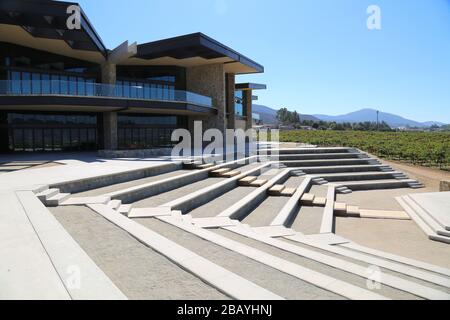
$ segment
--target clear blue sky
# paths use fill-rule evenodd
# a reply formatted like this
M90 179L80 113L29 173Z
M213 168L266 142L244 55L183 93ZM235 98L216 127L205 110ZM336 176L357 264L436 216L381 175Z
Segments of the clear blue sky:
M249 81L268 84L268 91L258 93L260 98L258 103L278 108L285 107L304 113L342 114L364 108L373 108L421 121L435 120L450 123L450 0L245 0L78 0L107 46L111 48L126 40L141 43L201 31L265 66L265 74L238 77L238 81ZM371 3L381 7L382 30L368 30L366 26L367 15L366 10Z

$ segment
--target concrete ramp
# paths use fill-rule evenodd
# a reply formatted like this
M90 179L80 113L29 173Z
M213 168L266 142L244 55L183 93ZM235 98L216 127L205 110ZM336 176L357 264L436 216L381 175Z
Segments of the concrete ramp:
M440 193L434 193L412 194L396 198L396 199L409 215L431 240L442 242L450 244L450 192L444 192Z
M450 231L450 192L442 192L440 193L434 193L414 194L408 195L433 217L441 226Z

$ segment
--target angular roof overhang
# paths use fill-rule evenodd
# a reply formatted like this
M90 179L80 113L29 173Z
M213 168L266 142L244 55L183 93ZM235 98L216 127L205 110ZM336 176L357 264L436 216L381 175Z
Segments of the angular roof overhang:
M235 85L235 90L243 91L250 90L266 90L267 88L268 87L264 84L250 83L240 83Z
M80 29L69 30L66 24L67 20L70 16L67 12L67 8L72 5L79 5L76 3L45 0L2 0L0 3L0 41L8 42L58 54L63 54L75 58L83 59L94 62L100 62L104 61L107 55L107 50L102 41L89 21L86 15L80 7Z
M264 67L230 48L207 36L201 33L195 33L177 37L141 44L137 46L137 54L122 64L128 65L175 65L184 67L188 67L211 64L220 63L224 64L225 72L240 74L264 72Z

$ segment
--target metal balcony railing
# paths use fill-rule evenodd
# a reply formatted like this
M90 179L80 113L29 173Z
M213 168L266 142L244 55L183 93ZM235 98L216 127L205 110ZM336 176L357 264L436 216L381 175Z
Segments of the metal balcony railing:
M50 95L65 96L88 97L95 97L142 100L172 102L181 102L193 104L205 107L212 108L212 98L187 91L177 90L166 88L156 88L148 86L131 86L102 84L91 82L76 82L57 80L0 80L0 95L23 96L46 96Z

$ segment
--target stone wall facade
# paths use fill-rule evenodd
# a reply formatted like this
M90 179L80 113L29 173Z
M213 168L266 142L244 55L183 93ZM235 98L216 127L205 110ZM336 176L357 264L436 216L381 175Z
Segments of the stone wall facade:
M227 127L226 115L225 74L223 64L213 64L211 65L199 66L186 69L186 90L192 92L211 97L213 106L217 109L217 115L205 117L189 117L189 123L188 125L189 129L193 127L193 121L197 120L203 122L203 130L214 128L218 129L223 133Z

